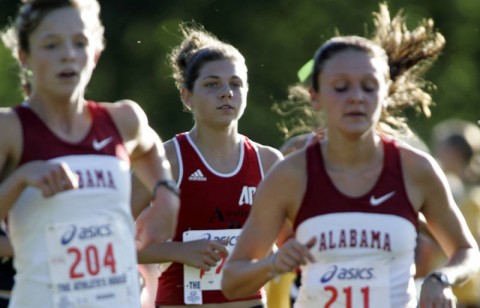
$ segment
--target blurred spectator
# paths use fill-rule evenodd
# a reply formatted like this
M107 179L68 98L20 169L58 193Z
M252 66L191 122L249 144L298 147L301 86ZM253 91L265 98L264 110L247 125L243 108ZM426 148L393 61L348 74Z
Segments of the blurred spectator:
M450 119L439 123L432 130L432 146L433 154L447 176L453 195L471 231L479 244L480 242L480 183L479 178L480 174L478 166L480 147L480 128L473 123L457 119ZM417 264L417 276L422 276L446 260L440 248L434 240L423 236L419 244L419 256ZM467 308L480 308L480 276L479 275L462 286L454 288L454 292L458 300L458 307Z

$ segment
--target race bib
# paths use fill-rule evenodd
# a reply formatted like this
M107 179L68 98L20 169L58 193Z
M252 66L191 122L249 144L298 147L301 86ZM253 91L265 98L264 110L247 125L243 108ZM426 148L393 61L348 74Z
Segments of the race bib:
M133 288L138 288L138 280L132 266L128 253L132 248L126 235L122 236L120 223L108 218L103 217L52 225L47 226L48 256L48 261L53 291L54 307L84 307L101 306L114 307L131 303L134 292Z
M372 262L373 264L362 262L342 262L327 265L321 264L311 264L304 273L302 290L298 299L298 307L350 308L372 308L379 307L386 308L390 307L389 267L384 264Z
M221 261L219 261L215 267L213 267L208 271L204 271L197 268L186 265L184 265L184 298L185 304L203 304L202 294L202 290L221 290L221 280L223 267L228 257L224 256ZM220 230L197 230L185 231L183 234L183 242L203 239L214 240L227 240L228 242L226 247L229 253L231 253L236 243L242 229L224 229Z

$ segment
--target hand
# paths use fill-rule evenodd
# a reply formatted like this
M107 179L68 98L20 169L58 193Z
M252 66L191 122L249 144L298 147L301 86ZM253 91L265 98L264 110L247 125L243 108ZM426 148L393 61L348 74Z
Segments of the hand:
M272 257L272 265L274 272L280 274L282 273L295 271L299 266L304 265L308 262L315 262L314 258L310 251L311 248L315 245L316 241L316 237L312 237L307 243L303 244L299 242L294 238L287 240L282 246Z
M446 286L442 284L438 281L432 278L427 278L429 279L425 279L422 285L419 303L419 308L456 308L456 298L453 292L451 287Z
M159 187L156 191L156 195L150 206L146 208L136 220L136 236L138 248L141 249L153 243L161 243L169 240L174 237L176 229L179 206L179 199L180 198L164 187Z
M203 271L209 271L211 268L216 266L219 261L223 259L225 260L228 255L228 251L226 245L229 243L225 240L220 241L208 240L196 240L196 241L183 242L183 258L182 263L201 269Z
M46 161L33 161L22 166L19 170L24 179L25 186L30 186L39 189L44 197L50 197L60 192L78 188L78 176L71 170L67 164L63 162L59 163L55 163Z

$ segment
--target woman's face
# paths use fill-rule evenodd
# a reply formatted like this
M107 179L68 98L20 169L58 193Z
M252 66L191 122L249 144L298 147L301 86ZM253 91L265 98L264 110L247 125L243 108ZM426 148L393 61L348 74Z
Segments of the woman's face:
M194 84L192 91L183 96L183 101L193 113L196 122L203 121L216 125L225 126L237 121L242 116L245 109L248 89L247 78L247 68L243 62L230 59L224 59L205 63L199 72L199 75Z
M383 60L373 58L363 51L348 49L338 53L325 62L323 69L318 79L319 91L312 93L314 107L323 111L326 118L326 124L329 130L338 130L346 134L360 135L375 128L376 124L379 120L381 112L387 93L387 88L385 80L385 73L386 65Z
M47 93L61 96L66 95L71 95L77 91L82 94L90 79L96 63L97 45L92 31L88 26L91 14L82 14L75 8L68 7L55 10L46 15L42 21L29 37L30 52L21 55L22 61L33 73L33 96L37 92Z

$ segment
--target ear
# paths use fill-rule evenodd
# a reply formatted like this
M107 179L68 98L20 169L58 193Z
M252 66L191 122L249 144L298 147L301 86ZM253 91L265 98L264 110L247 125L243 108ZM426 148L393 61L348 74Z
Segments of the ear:
M192 96L190 91L187 89L183 87L182 87L180 91L180 97L186 109L190 111L191 109L192 111L191 96Z
M103 51L97 50L95 53L94 60L95 66L96 66L101 56L102 52Z
M309 89L310 99L312 104L312 108L315 110L320 110L321 108L321 104L319 100L319 93L315 90L312 88Z
M21 49L19 49L17 53L18 59L21 66L28 69L29 67L28 60L28 56L27 52Z

